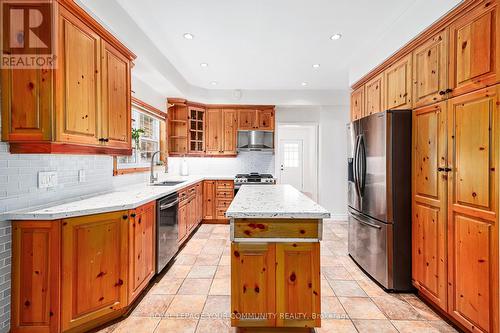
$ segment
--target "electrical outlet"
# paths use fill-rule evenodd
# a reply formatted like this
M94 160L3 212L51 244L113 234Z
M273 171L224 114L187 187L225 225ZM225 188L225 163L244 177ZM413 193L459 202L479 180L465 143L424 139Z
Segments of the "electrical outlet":
M81 184L81 182L85 182L86 181L86 177L85 170L84 171L83 169L78 171L78 180Z
M38 172L38 188L51 188L57 186L58 183L57 172Z

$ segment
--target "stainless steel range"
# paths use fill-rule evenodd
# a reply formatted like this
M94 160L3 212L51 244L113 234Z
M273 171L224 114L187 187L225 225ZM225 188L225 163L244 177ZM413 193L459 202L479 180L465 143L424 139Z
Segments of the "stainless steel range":
M250 174L237 174L234 181L234 194L236 195L239 189L243 185L272 185L276 183L276 179L270 174L248 173Z

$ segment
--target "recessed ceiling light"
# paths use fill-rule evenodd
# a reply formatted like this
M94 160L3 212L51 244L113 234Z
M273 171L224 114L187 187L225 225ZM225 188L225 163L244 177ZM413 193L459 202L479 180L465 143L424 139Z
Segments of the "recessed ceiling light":
M184 33L183 37L186 39L191 40L194 38L194 37L195 36L190 33Z
M204 68L208 67L208 64L206 63L200 63L200 66Z
M320 68L320 64L314 64L311 66L315 69L316 69Z
M211 81L210 84L214 86L218 84L218 82L216 81Z
M333 35L329 38L332 40L338 40L342 38L342 35L339 33L337 33Z
M306 82L302 82L301 84L302 86L306 86L309 84Z

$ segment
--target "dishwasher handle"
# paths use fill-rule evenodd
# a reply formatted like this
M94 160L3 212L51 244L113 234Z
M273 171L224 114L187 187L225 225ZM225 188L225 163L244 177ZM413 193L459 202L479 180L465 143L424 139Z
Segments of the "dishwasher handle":
M177 198L176 200L170 203L166 204L160 206L160 210L164 210L172 207L178 204L179 202L179 201Z

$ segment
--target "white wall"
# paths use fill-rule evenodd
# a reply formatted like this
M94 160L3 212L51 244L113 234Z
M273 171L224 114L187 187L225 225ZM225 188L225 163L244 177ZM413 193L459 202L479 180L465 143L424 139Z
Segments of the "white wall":
M349 113L348 106L296 107L285 107L281 106L276 108L276 122L279 123L309 123L314 122L319 124L319 193L318 202L331 212L334 219L343 220L347 219L347 169L346 165L347 147L347 138L346 125L349 121Z

